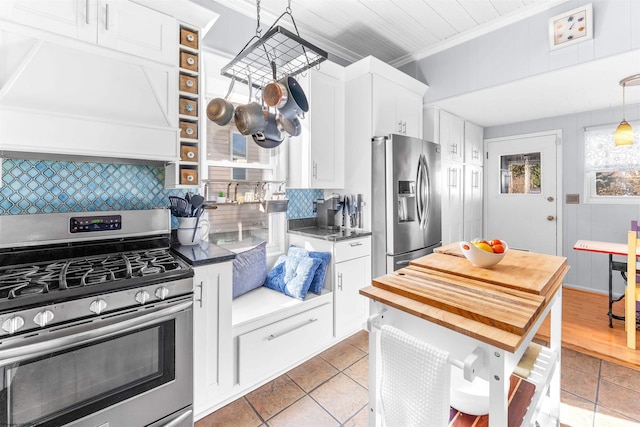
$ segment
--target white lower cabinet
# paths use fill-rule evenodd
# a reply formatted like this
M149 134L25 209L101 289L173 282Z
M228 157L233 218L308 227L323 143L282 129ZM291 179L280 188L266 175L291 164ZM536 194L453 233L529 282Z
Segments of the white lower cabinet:
M469 241L475 238L493 238L490 236L483 236L483 167L469 164L464 164L464 171L463 206L464 217L463 222L463 234L464 240Z
M332 256L325 280L325 288L333 289L334 307L334 338L342 339L362 328L368 314L368 304L367 299L359 294L360 289L371 284L371 236L333 242L327 240L310 238L294 234L289 234L289 243L302 247L310 251L319 251L330 252Z
M441 216L442 220L442 245L463 240L463 178L463 164L455 162L443 162L441 167L442 179L442 192L441 207L442 211Z
M358 293L360 289L371 284L371 260L370 256L362 257L336 263L335 268L336 283L337 287L335 291L335 337L345 337L356 330L361 328L363 323L367 316L368 310L368 305L366 299Z
M215 406L222 396L228 393L232 385L232 335L231 314L232 284L232 261L220 263L194 267L194 283L195 289L193 315L194 348L193 353L194 367L193 371L194 383L194 408L195 420L206 414Z

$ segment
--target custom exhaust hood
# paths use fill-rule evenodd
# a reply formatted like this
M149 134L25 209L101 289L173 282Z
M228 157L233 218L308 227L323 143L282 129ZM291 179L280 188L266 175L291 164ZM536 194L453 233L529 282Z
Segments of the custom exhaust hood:
M37 38L20 27L2 24L0 28L0 55L3 59L0 68L0 156L26 158L134 159L146 162L161 162L174 161L178 158L177 93L177 77L175 67L151 61L140 60L131 55L82 43L60 42L54 37L47 39Z

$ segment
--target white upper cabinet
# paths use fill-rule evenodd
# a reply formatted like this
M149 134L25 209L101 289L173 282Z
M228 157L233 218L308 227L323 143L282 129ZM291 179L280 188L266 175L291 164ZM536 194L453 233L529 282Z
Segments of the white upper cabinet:
M373 75L373 100L372 104L373 110L373 127L374 135L378 136L387 135L392 133L422 138L422 95L412 91L384 77L377 75Z
M470 164L481 166L483 165L483 128L465 120L464 127L464 162Z
M449 161L462 162L464 157L464 131L465 129L464 120L445 111L440 111L440 143L442 147L442 158Z
M289 138L289 165L288 188L321 188L338 189L344 187L344 174L345 162L344 158L345 130L345 97L344 68L334 63L325 62L320 65L320 69L312 69L308 71L306 77L295 76L305 92L309 102L309 111L301 121L302 125L302 132L300 136Z
M0 16L8 20L64 36L135 55L144 58L169 64L176 64L177 58L175 51L177 36L177 24L174 18L126 0L3 0L0 5Z

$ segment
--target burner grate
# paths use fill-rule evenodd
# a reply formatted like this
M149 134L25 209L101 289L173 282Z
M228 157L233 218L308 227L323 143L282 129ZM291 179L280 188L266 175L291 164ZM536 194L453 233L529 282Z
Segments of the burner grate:
M151 249L151 250L127 252L115 254L78 258L50 263L0 269L0 299L11 299L58 290L70 289L160 274L181 269L181 265L167 249Z

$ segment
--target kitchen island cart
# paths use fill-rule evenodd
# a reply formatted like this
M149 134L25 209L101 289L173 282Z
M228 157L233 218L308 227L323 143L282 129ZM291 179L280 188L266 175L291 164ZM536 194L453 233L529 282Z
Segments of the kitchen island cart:
M491 268L474 267L461 253L457 243L437 249L435 253L413 260L408 267L374 279L371 285L359 292L370 299L370 360L369 387L371 407L369 426L383 425L380 395L380 329L382 325L389 325L449 353L449 363L461 367L470 380L477 376L489 381L489 426L532 426L539 419L559 421L562 280L569 268L564 257L510 250L500 263ZM509 385L513 373L547 314L551 315L551 338L548 346L542 346L529 375L525 380L536 385L530 402L523 402L528 408L521 419L510 420Z

